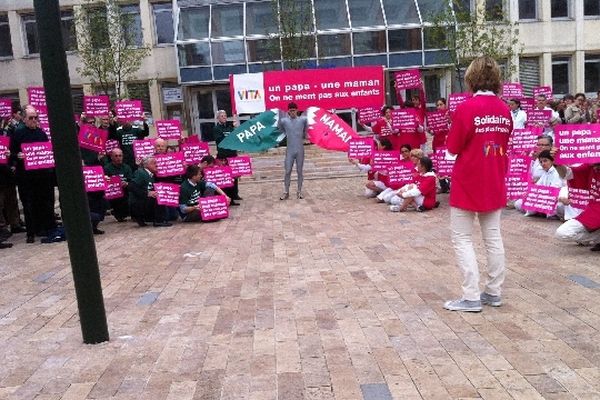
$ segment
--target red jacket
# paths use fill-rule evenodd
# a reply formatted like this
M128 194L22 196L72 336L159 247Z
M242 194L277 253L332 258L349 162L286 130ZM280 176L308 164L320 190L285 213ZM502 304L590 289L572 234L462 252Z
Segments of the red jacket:
M590 200L587 207L584 210L576 219L590 232L600 229L600 171L588 165L589 170L589 180Z
M458 155L452 174L452 187L449 200L449 204L453 207L476 212L490 212L506 207L506 194L505 177L507 172L508 162L506 153L510 134L512 130L512 118L508 107L497 96L478 93L473 97L460 104L454 114L446 142L449 153Z
M417 187L423 196L424 196L423 207L428 210L435 208L436 200L436 194L437 190L436 185L436 175L432 173L428 173L423 175L419 175L416 180Z

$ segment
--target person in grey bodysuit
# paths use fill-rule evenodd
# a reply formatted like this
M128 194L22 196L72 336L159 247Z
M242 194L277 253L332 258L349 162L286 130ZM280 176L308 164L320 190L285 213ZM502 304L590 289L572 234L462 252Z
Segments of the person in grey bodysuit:
M278 128L286 137L287 141L285 164L284 191L279 200L285 200L289 198L289 189L293 165L295 160L296 165L298 185L297 198L302 199L303 168L304 156L304 140L307 134L307 118L304 116L297 116L298 108L294 102L288 104L288 110L287 114L280 113L279 117Z

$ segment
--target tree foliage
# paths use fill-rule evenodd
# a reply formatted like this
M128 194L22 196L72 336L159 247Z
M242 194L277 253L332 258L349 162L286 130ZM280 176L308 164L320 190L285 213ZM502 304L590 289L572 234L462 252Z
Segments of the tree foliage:
M104 95L114 93L116 99L121 99L127 96L125 82L135 79L135 75L139 70L143 61L150 53L150 48L146 46L137 46L135 25L130 15L122 13L117 0L86 0L83 5L75 14L76 23L80 32L78 36L78 46L79 54L82 64L77 70L82 76L88 78Z
M501 64L505 80L509 80L517 70L518 57L522 51L522 46L519 40L519 33L518 24L510 21L501 9L487 10L478 6L474 13L464 9L459 1L454 0L453 6L448 5L445 10L431 17L432 24L428 32L429 40L442 48L446 48L456 73L462 91L462 72L474 58L485 55L495 59Z
M286 69L302 69L307 59L313 57L315 45L315 37L313 33L313 20L310 1L302 0L272 0L273 11L279 31L278 35L272 36L281 38L281 56L285 64ZM275 49L278 54L280 49Z

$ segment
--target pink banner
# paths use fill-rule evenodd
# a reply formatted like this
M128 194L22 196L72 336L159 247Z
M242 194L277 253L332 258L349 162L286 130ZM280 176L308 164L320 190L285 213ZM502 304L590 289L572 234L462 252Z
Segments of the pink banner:
M320 147L328 150L341 151L347 152L349 148L349 141L359 136L348 124L335 114L330 113L323 109L318 107L309 107L306 112L308 123L308 127L307 134L310 141Z
M548 126L552 115L552 110L543 110L535 109L527 112L527 125L532 126L530 125L537 126Z
M555 214L560 188L538 185L534 184L530 184L526 192L522 206L523 209L527 211L537 212L549 215Z
M8 158L10 151L10 138L6 136L0 136L0 164L7 164L8 162Z
M47 112L47 107L45 106L38 106L36 109L38 113L39 122L39 126L46 134L49 140L51 139L51 134L48 115Z
M534 109L535 105L535 100L532 98L521 98L520 101L521 105L521 109L527 113L527 114Z
M448 111L442 110L441 111L427 112L426 117L427 125L428 129L435 133L445 132L449 131L449 124L447 112Z
M392 165L387 167L388 175L388 182L390 186L401 187L406 184L413 183L413 171L414 167L411 161L405 162L400 161L398 164Z
M117 140L107 140L105 144L105 150L108 155L113 149L117 149L120 148L119 143Z
M143 118L143 111L142 102L139 100L130 100L126 101L117 101L115 105L116 112L117 118L121 121L132 121L139 120Z
M449 95L448 100L448 108L450 112L455 112L457 107L462 103L464 102L471 97L472 97L472 93L468 93L464 92L466 93L453 93Z
M25 170L45 169L54 168L55 165L53 155L53 151L51 142L35 142L31 143L24 143L20 146L24 155L24 166Z
M407 70L398 71L394 73L395 86L397 91L400 90L420 88L422 85L421 74L419 69L411 69Z
M438 177L447 177L452 175L452 173L456 159L456 158L449 155L446 148L437 148L434 154L434 166Z
M181 124L179 120L156 120L156 128L158 137L167 140L177 140L181 139Z
M105 199L110 200L122 198L125 196L124 190L122 184L122 179L117 175L113 175L115 176L110 176L105 190L105 196L104 194Z
M537 87L533 89L533 96L535 97L539 95L544 95L548 101L553 99L553 90L551 86L540 86L542 87Z
M379 107L368 107L359 110L359 122L364 125L377 121L381 116L381 108Z
M0 118L11 118L12 116L12 100L7 98L0 98Z
M506 176L505 180L506 184L507 198L510 200L515 200L522 199L526 192L529 185L529 176L526 172L525 174L515 175L510 174Z
M208 221L221 219L228 218L229 214L227 201L226 197L221 195L222 196L218 196L204 197L199 199L199 203L201 216L203 221Z
M571 188L570 186L568 189L568 195L570 202L570 206L580 209L585 209L588 205L591 198L590 191L585 189Z
M205 180L208 182L211 182L215 184L220 188L232 187L234 184L234 179L232 175L232 169L228 166L222 166L218 167L210 167L203 170Z
M83 100L84 112L86 115L86 117L100 117L109 115L110 103L109 96L84 96Z
M399 162L400 158L400 150L393 150L389 151L385 150L373 150L373 156L372 167L374 171L379 171L386 170L388 166L395 165Z
M186 164L190 165L195 164L199 164L202 158L210 154L209 147L207 143L198 141L196 142L191 142L188 140L187 142L181 145L181 150L184 155L184 160Z
M374 138L370 137L353 138L349 143L348 158L353 159L359 159L367 157L371 158L375 147L374 144Z
M155 140L151 139L137 140L133 140L133 150L135 159L138 160L154 155L154 144Z
M93 125L85 124L80 127L79 136L79 143L80 147L100 153L106 151L106 143L108 135L108 131L98 128Z
M158 182L154 184L154 189L157 194L157 204L166 206L171 207L179 207L179 202L180 186L177 184Z
M537 137L543 133L543 128L539 127L528 127L530 128L518 129L513 129L512 135L510 136L509 147L509 154L529 154L536 146L537 141Z
M417 115L415 109L409 108L393 110L392 115L392 128L402 133L415 133L417 126Z
M575 124L571 125L557 125L555 128L555 141L558 151L555 157L555 162L559 164L590 163L596 163L600 162L600 124Z
M106 190L107 184L102 166L85 166L81 169L83 170L84 184L86 192L102 191Z
M509 156L509 165L508 174L513 175L517 175L528 174L532 160L529 156L523 155L518 156Z
M316 104L323 109L333 109L379 107L385 103L385 97L383 66L368 66L364 67L335 68L324 70L300 70L268 71L263 74L265 103L266 109L278 108L286 109L289 102L296 102L300 110L304 110ZM235 98L239 101L253 95L236 89Z
M231 168L233 177L247 176L251 176L253 173L252 169L251 156L238 156L236 157L227 158L228 162L228 166Z
M176 176L183 175L185 172L184 157L182 151L178 152L171 152L164 154L159 154L155 155L157 167L157 176L160 177Z
M29 104L36 108L36 109L41 106L46 107L46 99L44 87L31 87L27 88Z
M523 87L521 83L504 83L502 86L502 97L506 99L521 98L523 97Z

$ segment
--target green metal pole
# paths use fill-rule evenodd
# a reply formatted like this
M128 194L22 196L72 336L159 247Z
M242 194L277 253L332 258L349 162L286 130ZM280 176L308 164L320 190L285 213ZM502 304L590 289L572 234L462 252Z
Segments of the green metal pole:
M62 214L68 241L68 246L75 287L83 339L84 343L91 344L109 341L109 335L103 299L97 256L93 237L88 204L83 181L81 157L74 123L70 81L66 56L61 35L61 20L58 0L34 0L37 27L39 35L41 63L53 145Z

